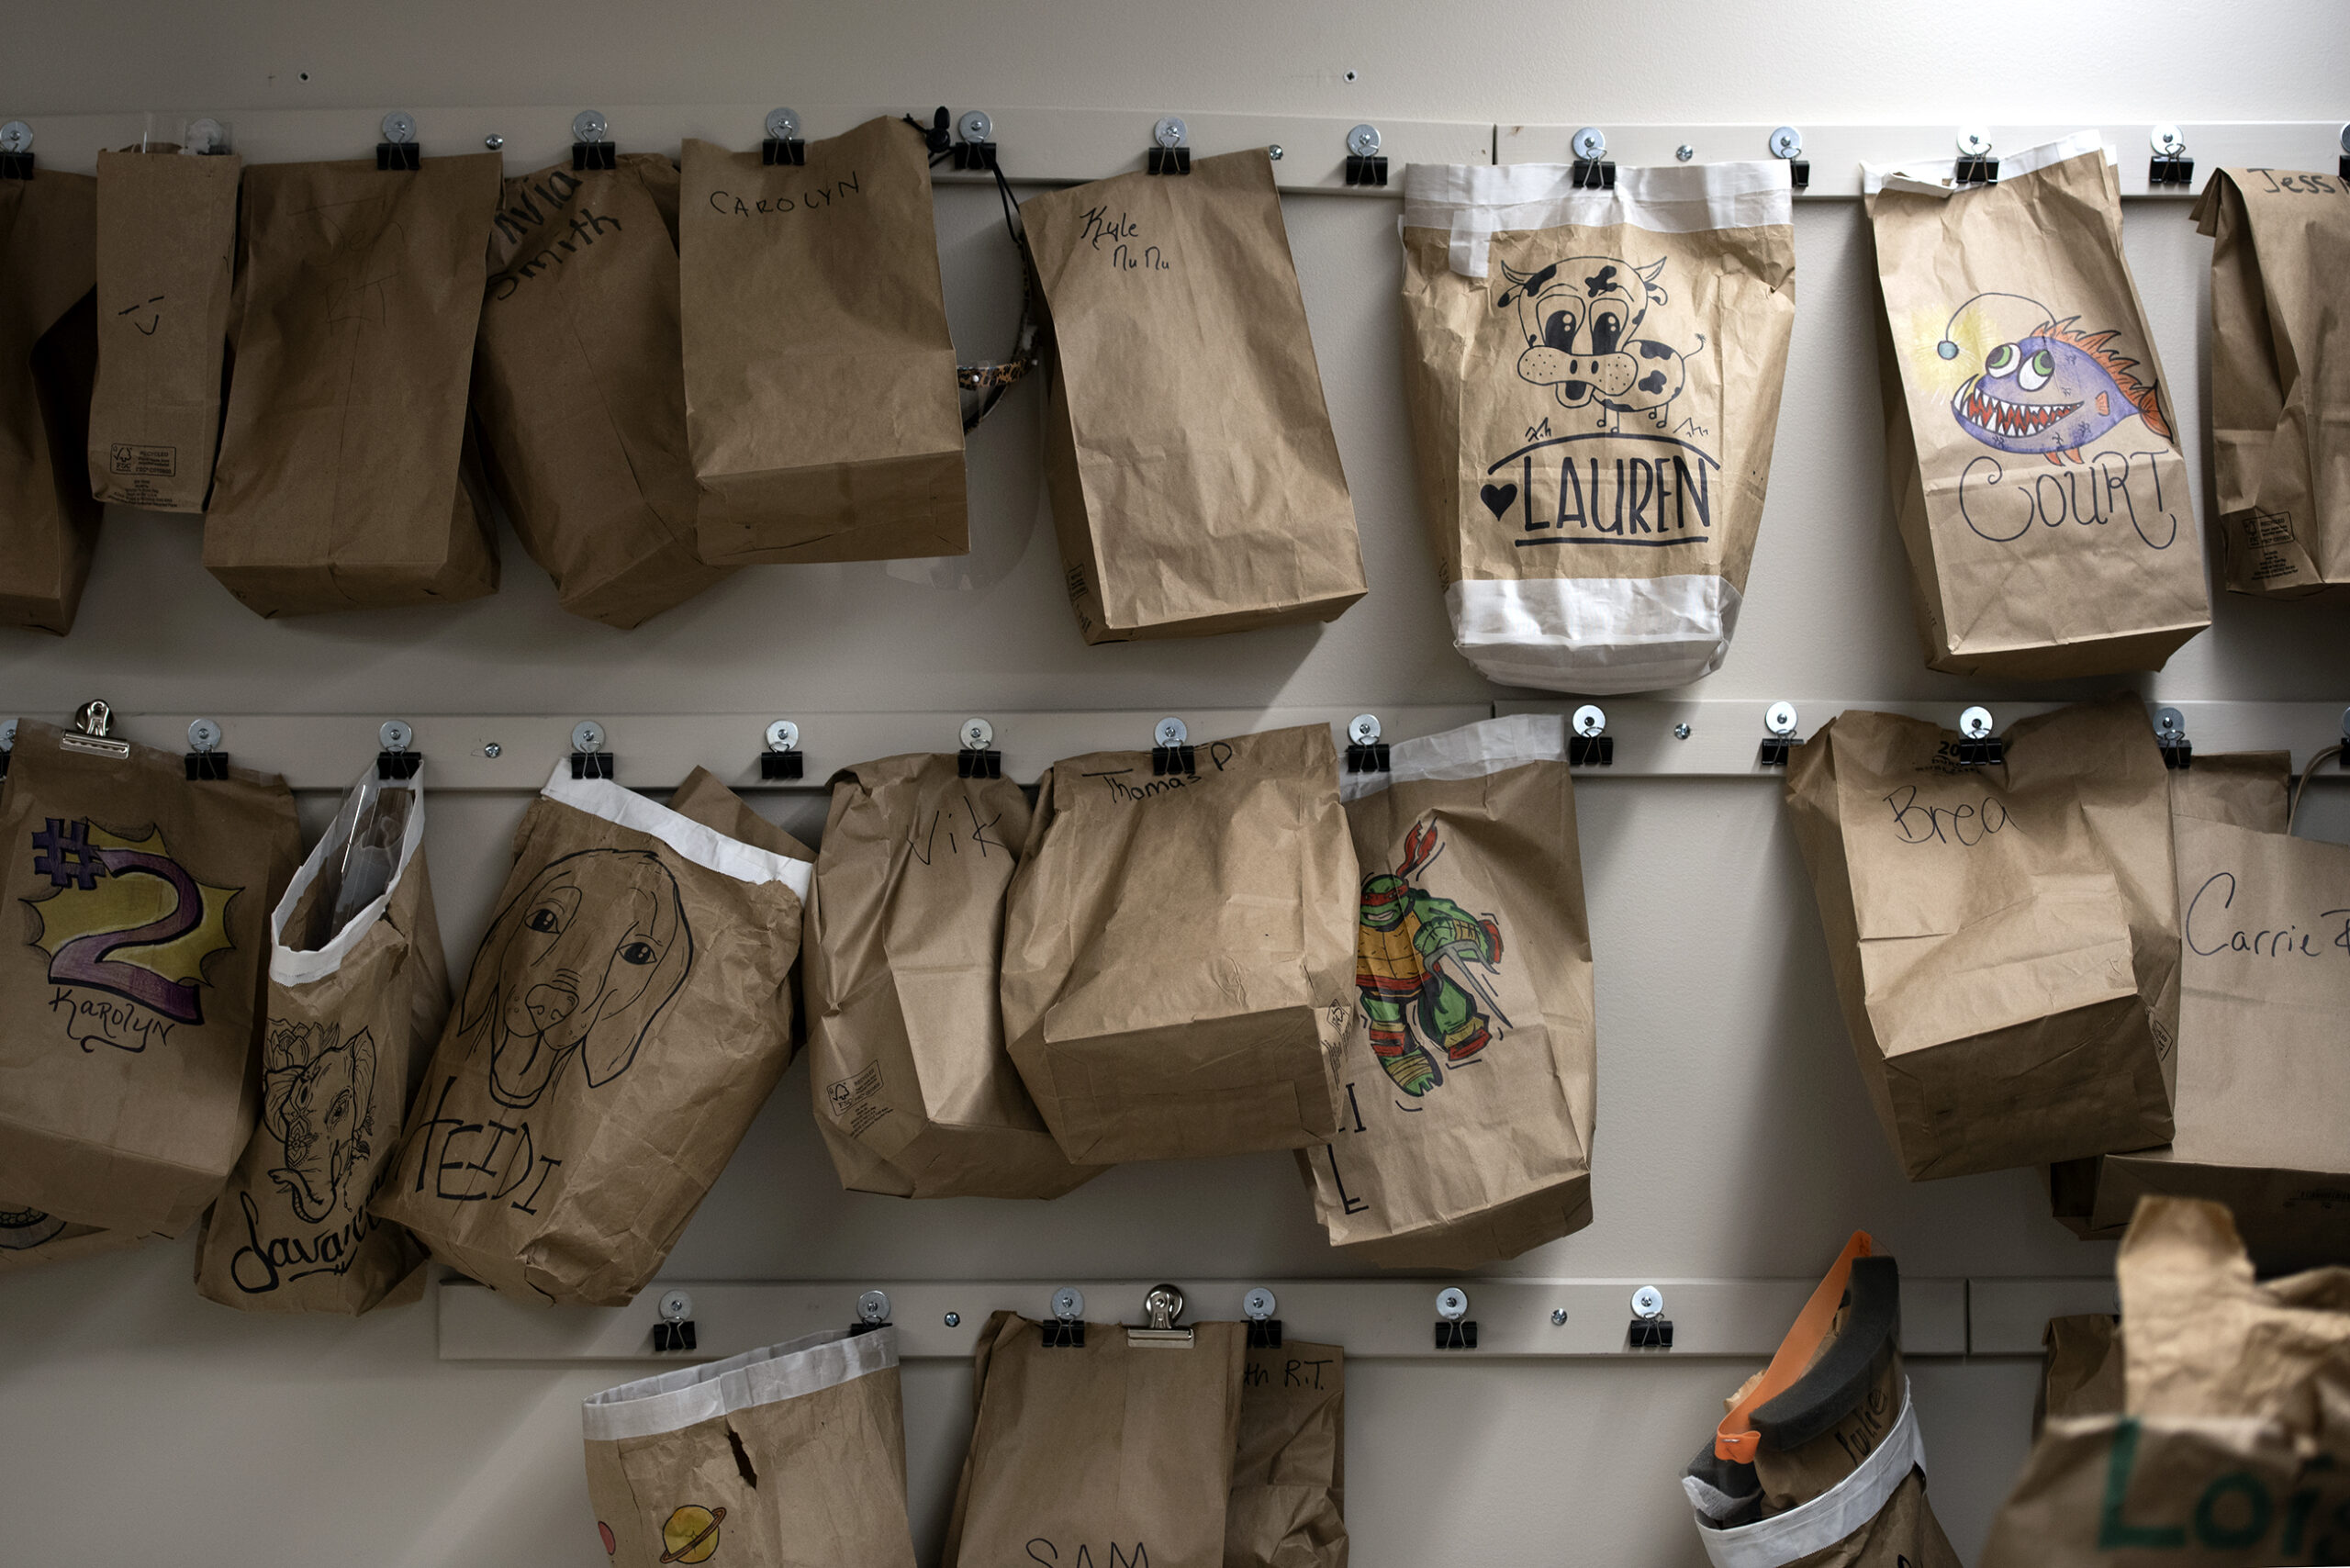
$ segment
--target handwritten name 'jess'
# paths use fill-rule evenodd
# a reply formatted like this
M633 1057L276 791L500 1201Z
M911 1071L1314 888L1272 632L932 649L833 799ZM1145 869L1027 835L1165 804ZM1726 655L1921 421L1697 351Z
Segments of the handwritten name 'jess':
M2283 927L2256 929L2240 924L2230 930L2224 915L2232 908L2240 881L2234 872L2221 871L2209 877L2190 901L2185 924L2187 943L2198 956L2209 957L2226 952L2266 958L2307 957L2322 958L2333 956L2330 948L2350 958L2350 907L2318 912L2313 928L2289 922ZM2216 902L2207 908L2205 900L2217 892Z
M756 216L779 216L798 211L819 212L862 192L858 174L854 171L828 184L819 184L794 194L745 198L722 190L712 190L708 199L712 209L723 215L747 218Z

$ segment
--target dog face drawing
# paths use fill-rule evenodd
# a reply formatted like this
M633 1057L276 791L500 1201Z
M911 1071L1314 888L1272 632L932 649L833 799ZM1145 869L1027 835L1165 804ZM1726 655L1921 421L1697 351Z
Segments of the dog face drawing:
M532 1107L576 1053L590 1087L608 1083L628 1069L658 1015L682 987L693 961L692 937L675 878L655 855L646 851L598 849L576 853L551 863L498 915L476 959L460 1029L488 1036L491 1092L503 1105Z
M356 1162L371 1150L366 1139L372 1129L377 1047L365 1028L343 1040L340 1024L276 1021L263 1038L263 1126L281 1144L284 1164L267 1174L286 1193L297 1216L306 1223L322 1223L334 1215L341 1204L345 1182Z

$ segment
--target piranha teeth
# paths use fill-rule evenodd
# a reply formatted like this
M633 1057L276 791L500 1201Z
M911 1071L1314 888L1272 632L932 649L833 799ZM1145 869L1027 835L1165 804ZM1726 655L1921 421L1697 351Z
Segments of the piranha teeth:
M2078 401L2060 404L2022 404L1994 398L1981 390L1979 378L1968 382L1959 394L1959 406L1964 417L1975 425L2009 437L2035 436L2082 407Z

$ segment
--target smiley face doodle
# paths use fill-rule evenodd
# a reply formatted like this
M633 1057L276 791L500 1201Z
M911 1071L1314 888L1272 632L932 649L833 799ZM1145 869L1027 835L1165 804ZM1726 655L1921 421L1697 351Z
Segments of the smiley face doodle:
M474 968L460 1031L488 1046L492 1095L508 1106L524 1109L536 1103L576 1053L590 1087L608 1083L628 1070L661 1013L683 985L694 961L692 936L675 878L655 853L594 848L552 861L495 919Z
M118 316L133 317L147 315L150 319L142 322L134 319L132 324L143 335L153 337L160 328L161 313L157 308L163 301L164 296L155 296L141 303L134 304L118 311Z
M1598 429L1619 428L1622 412L1647 412L1661 425L1688 381L1684 353L1657 339L1639 335L1651 308L1666 306L1670 295L1659 281L1667 258L1637 268L1622 258L1591 255L1568 257L1528 273L1503 265L1508 285L1495 299L1496 309L1516 307L1526 345L1516 364L1521 379L1550 387L1561 407L1574 410L1596 403Z

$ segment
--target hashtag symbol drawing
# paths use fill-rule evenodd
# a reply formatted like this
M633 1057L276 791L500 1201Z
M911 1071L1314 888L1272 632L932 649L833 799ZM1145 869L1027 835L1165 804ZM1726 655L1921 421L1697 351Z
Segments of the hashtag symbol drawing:
M95 879L107 874L107 868L88 846L86 822L48 818L46 831L34 833L31 842L36 853L32 868L37 875L45 874L55 887L75 886L82 890L94 890Z

